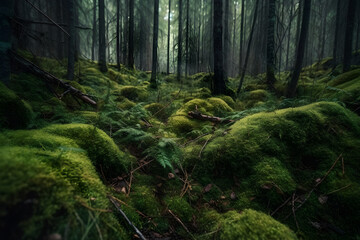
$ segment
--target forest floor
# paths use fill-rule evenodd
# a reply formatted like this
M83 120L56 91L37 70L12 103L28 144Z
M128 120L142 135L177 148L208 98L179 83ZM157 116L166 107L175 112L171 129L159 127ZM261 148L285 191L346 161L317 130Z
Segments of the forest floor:
M148 239L360 239L360 160L360 66L353 66L350 72L341 74L341 66L331 69L331 59L325 59L303 69L295 99L284 98L289 71L277 74L276 93L267 92L264 74L253 77L246 76L241 96L212 96L210 91L212 74L199 73L177 82L174 75L159 75L159 89L150 88L150 73L134 70L129 70L122 66L120 72L111 64L107 73L101 73L96 63L79 59L76 65L76 81L68 82L97 102L96 108L86 104L55 84L50 84L22 69L13 73L9 87L0 84L0 218L0 232L10 239L52 239L57 236L63 239L134 239L141 237L134 226ZM23 51L23 56L43 69L62 79L66 76L66 61L35 57ZM233 89L238 85L239 79L230 77L228 84Z

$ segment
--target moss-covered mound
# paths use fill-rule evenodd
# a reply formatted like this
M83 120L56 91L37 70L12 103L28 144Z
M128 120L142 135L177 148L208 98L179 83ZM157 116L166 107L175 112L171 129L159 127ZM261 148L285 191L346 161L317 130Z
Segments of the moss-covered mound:
M277 221L271 217L263 213L251 209L247 209L239 213L234 211L230 211L224 214L220 215L210 211L210 212L204 214L205 218L201 221L212 221L206 218L218 219L214 223L213 230L218 231L216 239L230 240L243 239L255 240L276 239L293 240L297 239L296 235L286 226Z
M320 212L328 217L327 221L342 229L353 231L357 228L348 222L358 222L360 217L349 213L353 211L359 212L360 206L356 202L360 200L360 191L357 183L360 179L356 170L360 167L358 147L360 143L360 118L336 103L321 102L298 108L284 109L269 113L261 113L250 116L236 122L226 134L220 135L208 143L199 160L198 156L203 144L188 146L185 150L186 163L190 170L196 164L193 174L199 179L209 176L216 180L224 178L235 179L242 190L238 191L238 197L245 192L248 204L243 198L234 199L241 205L232 205L240 210L249 205L264 211L268 209L275 209L283 202L286 196L298 191L306 192L315 186L316 179L322 178L341 154L345 165L338 163L318 188L319 192L310 198L309 203L304 205L298 214L302 219L300 225L305 228L306 234L311 234L312 228L306 219L306 215L318 218ZM328 193L349 185L352 186L330 196L326 204L322 204L316 199L323 193ZM341 213L329 210L336 205ZM348 212L346 221L343 216L344 212ZM350 199L357 199L343 204Z
M33 113L31 108L26 102L22 100L11 90L7 88L4 84L0 82L0 128L9 128L14 129L25 128L31 121L33 117Z
M0 174L0 231L11 239L41 239L52 233L58 233L68 239L96 239L100 238L107 239L119 238L128 239L126 232L116 219L114 215L107 210L110 206L107 197L107 190L101 181L94 165L108 178L112 174L121 175L133 159L128 155L121 152L110 138L103 132L89 125L79 124L72 124L68 125L53 125L40 130L24 130L4 132L0 137L0 166L2 170Z
M116 90L115 89L114 94L119 97L124 97L130 100L138 102L146 100L148 96L148 93L144 87L136 86L123 86Z
M169 118L169 126L172 131L179 134L183 133L187 133L197 128L199 128L207 122L196 120L197 119L192 119L188 117L188 111L198 111L203 114L207 115L218 116L224 116L228 113L233 111L231 107L223 100L219 98L209 98L205 100L201 99L194 99L186 103L175 113Z

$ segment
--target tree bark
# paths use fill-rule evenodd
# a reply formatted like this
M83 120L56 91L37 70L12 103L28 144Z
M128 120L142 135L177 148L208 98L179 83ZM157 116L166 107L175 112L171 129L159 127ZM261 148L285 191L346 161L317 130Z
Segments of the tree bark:
M156 88L157 86L156 78L157 70L157 54L158 42L158 38L159 18L159 0L154 0L154 16L153 35L153 49L152 70L150 84L151 82L151 87Z
M240 42L239 59L239 74L241 73L242 65L243 50L244 40L244 14L245 4L245 0L242 0L241 11L241 16L240 33Z
M334 37L333 54L333 67L335 67L337 66L338 58L337 60L338 51L337 53L338 47L338 41L339 37L338 37L340 25L341 6L341 0L337 0L336 17L336 23Z
M269 9L268 18L267 39L267 83L268 87L272 92L274 89L274 84L276 80L275 75L275 59L274 55L275 41L275 35L274 37L275 29L275 23L276 19L275 10L275 0L269 0Z
M343 68L343 72L346 72L350 70L351 64L352 50L353 42L353 38L355 22L355 16L356 4L358 0L349 0L347 13L346 28L345 34L344 51Z
M171 16L171 0L169 0L168 17L168 25L167 42L167 74L171 73L170 72L170 38L171 18L170 20Z
M177 79L179 82L181 78L181 74L182 58L182 0L179 0L179 11L178 24L179 22L178 31L178 47L177 72Z
M67 75L67 79L69 80L73 80L74 78L74 72L75 58L76 44L75 46L76 41L75 22L75 11L74 0L67 0L68 20L68 32L70 36L69 35L68 42L68 56Z
M224 64L224 76L227 76L229 71L229 64L231 60L230 59L229 54L230 56L230 50L229 52L230 46L229 48L230 42L229 21L230 16L230 0L225 0L225 6L224 25L224 44L223 42L224 48L224 52L223 56Z
M105 9L104 0L99 0L99 60L100 70L103 72L107 72L106 57L106 51L105 32Z
M256 22L257 21L257 17L259 2L259 0L256 0L253 20L252 25L248 42L247 50L245 60L244 65L242 69L240 82L237 90L237 94L239 94L241 90L242 86L245 76L247 66L250 53L251 45L254 31Z
M129 33L128 46L128 66L130 69L134 69L134 0L130 0L129 3L129 30L128 35Z
M9 20L13 15L13 1L11 0L2 0L1 6L2 4L2 6L0 10L0 27L1 31L0 38L0 74L0 81L7 85L10 81L11 66L9 57L7 53L11 48L11 37L12 33L11 26Z
M290 43L291 37L291 32L293 16L294 6L294 2L292 1L290 13L291 18L290 19L289 24L287 44L286 57L286 61L285 70L288 70L289 62Z
M300 36L298 45L297 50L295 66L294 70L292 74L292 77L287 90L287 97L294 97L296 93L296 90L299 77L302 66L307 38L310 17L311 5L311 0L304 0L304 6L303 10L302 23Z
M185 58L185 76L187 79L188 73L189 55L189 30L190 26L189 17L189 0L186 0L186 38L185 48L186 53Z
M97 19L96 15L97 5L97 0L93 0L93 22L92 39L92 61L96 60L95 59L95 51L97 39Z
M116 53L117 65L117 69L120 70L120 0L116 0Z
M214 18L213 38L214 44L213 42L214 56L214 68L213 89L213 93L217 95L224 94L226 93L225 76L224 71L223 52L222 27L223 29L222 22L222 0L214 0L214 14L213 18Z

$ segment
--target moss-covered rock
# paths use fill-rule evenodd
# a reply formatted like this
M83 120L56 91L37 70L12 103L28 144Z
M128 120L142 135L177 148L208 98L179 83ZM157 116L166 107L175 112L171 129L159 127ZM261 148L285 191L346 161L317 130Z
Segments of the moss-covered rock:
M301 107L279 110L269 113L260 113L241 119L231 126L231 130L224 135L220 135L208 143L202 153L202 158L186 157L188 155L197 156L203 145L202 143L191 147L191 151L185 155L185 166L190 169L196 164L193 174L194 178L200 179L207 176L217 179L223 177L239 179L241 192L249 192L245 199L253 198L251 206L257 205L263 211L268 208L275 209L284 201L284 196L291 194L299 189L311 189L314 185L316 179L325 175L328 170L341 153L347 153L343 157L348 166L346 172L346 179L344 183L341 164L337 165L319 187L319 192L330 192L350 184L355 188L342 193L337 196L333 196L330 202L338 207L341 212L358 211L359 206L354 201L343 205L339 202L348 201L350 192L353 199L359 199L360 195L355 183L360 180L358 174L352 170L360 168L359 155L356 149L360 141L360 118L350 111L335 103L320 102ZM308 228L304 232L311 235L311 229L307 224L306 216L317 217L316 211L327 212L328 221L345 230L354 232L355 226L349 223L349 219L345 222L338 214L330 210L326 204L321 205L317 199L320 194L316 193L314 197L310 199L308 204L303 206L298 216L302 228ZM249 204L232 205L240 210L249 205ZM359 217L352 215L350 222L357 222Z
M107 196L107 190L100 180L93 163L105 167L106 174L111 174L110 169L124 171L125 154L120 152L110 138L100 131L88 125L72 124L70 125L55 125L39 130L30 130L8 131L0 135L0 166L3 170L0 174L0 228L2 233L13 239L40 239L49 234L56 232L65 237L68 231L72 232L68 239L78 239L86 235L89 239L97 239L99 235L97 228L100 228L102 237L128 239L125 229L119 224L114 215L106 210L110 205Z
M9 128L14 129L25 128L31 121L33 117L33 113L31 108L29 104L22 100L11 90L7 88L4 84L0 82L0 128Z
M127 98L123 98L121 101L117 102L117 107L123 110L127 110L130 109L136 105L137 104Z
M229 240L242 239L256 240L261 239L286 239L288 240L293 239L297 239L296 235L287 227L266 214L249 209L247 209L240 213L240 214L234 211L230 211L223 215L223 219L219 225L220 233L219 239Z
M198 111L203 114L217 116L223 116L227 113L233 111L231 107L230 108L226 102L219 98L210 98L206 100L200 99L194 99L186 103L175 113L169 118L169 125L170 129L176 133L186 133L191 131L197 128L200 128L204 123L204 121L194 120L196 119L190 119L187 115L189 111Z
M129 99L130 100L137 102L146 100L148 96L148 93L144 87L138 86L123 86L113 92L117 96L121 97L125 97Z
M168 117L167 110L163 104L159 103L150 103L152 104L145 105L144 108L146 110L152 114L152 115L156 114L156 116L155 117L161 121L166 121Z

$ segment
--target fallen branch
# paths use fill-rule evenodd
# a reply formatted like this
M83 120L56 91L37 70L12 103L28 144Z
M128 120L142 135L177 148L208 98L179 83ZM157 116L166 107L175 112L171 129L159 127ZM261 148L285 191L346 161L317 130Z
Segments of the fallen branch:
M176 221L180 223L180 224L191 237L192 239L196 239L194 237L182 221L169 209L168 210L168 211L173 217Z
M235 121L233 120L223 119L218 117L206 115L199 113L201 112L195 111L190 111L189 113L188 111L188 116L190 116L192 118L205 121L210 121L216 123L230 123Z
M98 104L97 103L85 94L83 93L79 90L71 86L70 84L63 81L51 74L43 70L39 67L33 63L15 53L16 52L10 51L9 51L11 59L23 67L27 69L33 74L38 77L43 79L48 82L59 86L65 89L65 91L60 97L60 98L64 95L68 93L80 99L89 104L94 106Z
M140 238L140 239L145 240L146 240L146 239L143 235L134 224L133 224L122 210L120 207L110 195L109 198L109 199L120 213L125 219L130 226L134 229L136 233Z

